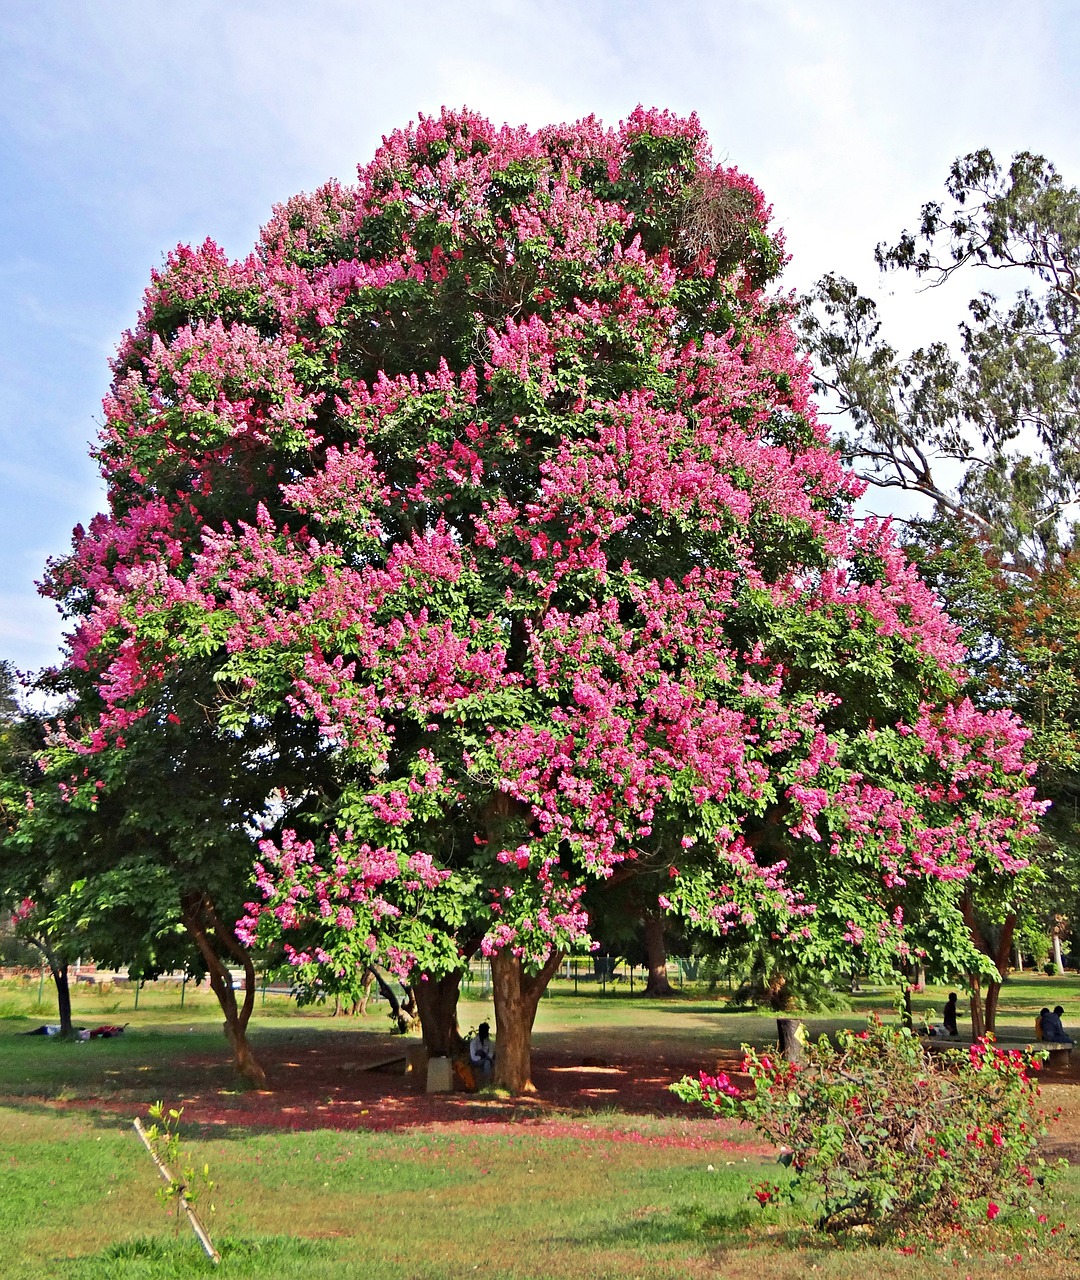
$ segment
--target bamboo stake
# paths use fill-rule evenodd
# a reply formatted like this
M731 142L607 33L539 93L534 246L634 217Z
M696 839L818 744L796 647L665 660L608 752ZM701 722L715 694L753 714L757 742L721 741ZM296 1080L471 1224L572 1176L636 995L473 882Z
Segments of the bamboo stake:
M171 1187L177 1186L177 1198L180 1206L186 1214L194 1232L205 1252L215 1266L220 1262L220 1256L214 1247L206 1230L194 1209L183 1194L182 1184L178 1183L156 1152L139 1118L134 1118L133 1126L155 1164L163 1180Z

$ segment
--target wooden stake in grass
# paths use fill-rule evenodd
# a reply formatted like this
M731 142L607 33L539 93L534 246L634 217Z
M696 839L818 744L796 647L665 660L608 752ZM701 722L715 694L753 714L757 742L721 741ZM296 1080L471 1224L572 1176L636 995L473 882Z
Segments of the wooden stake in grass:
M161 1177L168 1187L168 1195L175 1198L180 1209L184 1211L199 1242L214 1265L220 1263L220 1256L211 1241L209 1235L190 1202L184 1194L185 1184L176 1178L156 1151L151 1138L137 1116L133 1121L133 1127L149 1153Z

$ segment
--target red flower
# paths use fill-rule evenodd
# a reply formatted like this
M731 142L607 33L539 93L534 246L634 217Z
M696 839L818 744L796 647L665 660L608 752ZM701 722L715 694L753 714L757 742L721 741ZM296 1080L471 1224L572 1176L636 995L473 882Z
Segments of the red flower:
M991 1221L995 1219L998 1215L1000 1211L1000 1207L992 1201L988 1203L986 1218Z

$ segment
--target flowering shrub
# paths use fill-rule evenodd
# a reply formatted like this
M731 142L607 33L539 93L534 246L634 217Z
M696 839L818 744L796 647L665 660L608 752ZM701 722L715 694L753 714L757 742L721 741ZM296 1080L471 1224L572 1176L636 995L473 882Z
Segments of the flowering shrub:
M883 1235L915 1229L926 1231L993 1221L1004 1208L1036 1211L1053 1168L1036 1155L1036 1144L1045 1127L1036 1078L1039 1060L1023 1052L998 1049L989 1038L963 1050L932 1054L908 1030L872 1020L865 1032L840 1031L835 1048L826 1037L807 1046L805 1064L797 1065L748 1049L744 1065L755 1089L742 1093L725 1074L687 1078L671 1087L684 1101L697 1101L713 1112L750 1121L764 1137L782 1147L781 1159L796 1175L786 1187L762 1181L751 1192L762 1205L808 1190L820 1209L817 1226L832 1232L869 1224Z

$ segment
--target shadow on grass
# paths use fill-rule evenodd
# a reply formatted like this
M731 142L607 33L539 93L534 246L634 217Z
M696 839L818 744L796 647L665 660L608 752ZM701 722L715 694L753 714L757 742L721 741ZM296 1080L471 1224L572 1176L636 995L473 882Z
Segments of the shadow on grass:
M647 1250L664 1246L696 1244L707 1248L714 1259L764 1245L782 1251L796 1251L801 1261L809 1257L808 1250L822 1252L836 1247L836 1242L826 1242L820 1234L807 1226L793 1223L777 1225L763 1224L760 1213L749 1206L721 1210L690 1202L673 1209L657 1210L632 1221L584 1236L578 1236L572 1243L603 1249Z
M175 1280L198 1275L227 1274L231 1277L270 1276L286 1278L310 1275L315 1264L332 1256L332 1250L326 1242L277 1236L249 1238L223 1238L215 1243L223 1260L220 1273L194 1241L161 1237L138 1237L110 1246L101 1252L78 1260L64 1273L73 1280Z

